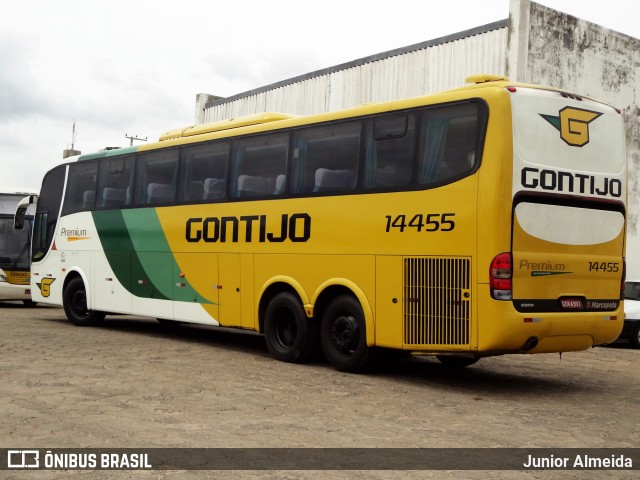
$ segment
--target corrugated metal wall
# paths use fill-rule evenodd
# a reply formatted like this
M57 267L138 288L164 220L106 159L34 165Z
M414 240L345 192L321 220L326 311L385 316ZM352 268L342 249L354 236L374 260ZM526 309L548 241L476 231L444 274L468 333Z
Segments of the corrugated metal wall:
M505 75L506 71L507 41L507 31L506 22L502 22L499 28L428 46L420 49L392 55L371 61L367 61L339 70L331 69L295 79L289 84L278 84L273 88L266 87L225 100L221 100L204 110L201 122L205 123L268 111L305 115L337 110L365 103L408 98L462 86L466 77L473 74L486 73Z

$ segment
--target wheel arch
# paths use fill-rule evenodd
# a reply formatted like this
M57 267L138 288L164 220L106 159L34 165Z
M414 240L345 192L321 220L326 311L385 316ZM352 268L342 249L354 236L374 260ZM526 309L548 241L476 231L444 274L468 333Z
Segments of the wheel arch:
M372 347L375 343L375 326L373 310L366 295L358 285L348 279L340 278L333 278L326 281L319 286L314 295L312 301L312 315L321 318L324 311L332 300L341 295L352 295L357 299L361 306L365 317L366 333L367 345Z
M296 295L300 300L304 310L308 317L312 317L312 312L308 295L299 282L292 278L287 276L275 276L265 283L260 291L257 309L258 323L258 331L264 334L264 322L266 309L271 299L278 294L284 292L290 292Z
M84 271L76 267L71 267L67 273L63 281L62 292L62 304L64 301L64 292L68 284L75 278L81 278L85 286L85 293L87 301L87 308L92 311L93 307L93 300L89 283L88 278Z

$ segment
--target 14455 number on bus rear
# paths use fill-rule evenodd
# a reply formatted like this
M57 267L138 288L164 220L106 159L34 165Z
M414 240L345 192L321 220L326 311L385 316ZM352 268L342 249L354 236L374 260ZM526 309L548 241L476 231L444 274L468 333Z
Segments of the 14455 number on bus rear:
M399 229L400 232L414 230L418 232L434 232L438 231L445 232L452 231L455 227L455 213L430 213L426 214L418 214L410 215L402 214L394 216L390 215L386 215L386 232L390 232L394 229Z
M605 262L589 261L589 271L593 271L607 273L615 273L619 272L619 263L615 262Z

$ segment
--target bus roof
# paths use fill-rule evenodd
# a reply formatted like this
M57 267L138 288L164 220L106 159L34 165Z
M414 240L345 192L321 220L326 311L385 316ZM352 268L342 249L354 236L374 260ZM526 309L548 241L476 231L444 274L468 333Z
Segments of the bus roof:
M163 141L214 132L224 130L233 129L246 126L256 125L294 118L298 117L296 115L283 113L265 112L221 121L197 125L193 125L185 128L171 130L160 136L159 141Z
M238 134L250 133L246 129L253 127L259 131L263 131L268 128L270 124L277 128L275 124L283 121L283 127L290 126L292 121L301 120L300 125L341 118L347 118L398 109L407 108L418 99L430 97L435 100L443 95L450 95L457 96L463 92L471 92L489 88L505 88L509 87L530 88L557 91L561 93L569 93L556 88L510 81L507 77L501 75L479 74L466 77L466 85L456 88L440 92L431 93L412 98L371 103L356 106L341 110L301 116L292 114L276 112L265 112L203 124L189 126L170 130L161 135L157 142L135 146L105 150L67 159L70 164L75 160L83 161L123 155L165 147L178 146L187 143L199 136L203 140L231 136L238 130ZM588 98L595 101L600 101L581 95L569 94L577 97Z

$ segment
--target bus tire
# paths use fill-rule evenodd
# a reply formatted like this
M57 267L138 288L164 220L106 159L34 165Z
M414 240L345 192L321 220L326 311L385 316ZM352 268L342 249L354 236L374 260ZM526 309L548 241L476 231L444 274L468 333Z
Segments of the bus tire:
M291 363L300 363L311 360L319 350L319 331L317 323L306 316L303 306L297 297L289 292L283 292L276 295L270 300L265 312L264 333L266 345L272 356L278 360Z
M321 325L321 343L324 354L329 362L336 370L345 372L354 373L362 372L371 364L372 350L366 343L366 325L363 310L358 300L351 295L341 295L332 300L324 312Z
M636 349L640 349L640 321L638 321L634 327L634 328L630 337L629 338L629 343L632 348Z
M81 277L75 277L68 282L63 291L63 307L66 315L70 322L78 326L91 326L96 325L104 319L105 315L103 312L89 310L87 307L87 298L85 286Z
M436 355L436 358L440 361L442 365L448 368L464 368L471 365L475 364L479 359L478 357L471 357L452 355Z

